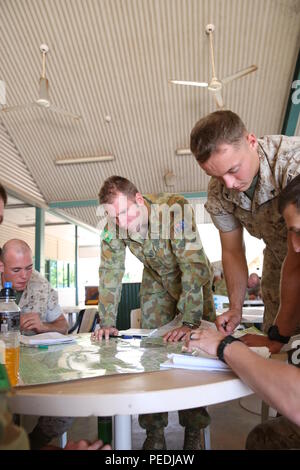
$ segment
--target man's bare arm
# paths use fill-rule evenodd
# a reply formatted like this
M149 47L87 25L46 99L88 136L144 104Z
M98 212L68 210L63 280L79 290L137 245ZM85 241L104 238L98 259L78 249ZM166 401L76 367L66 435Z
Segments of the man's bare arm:
M245 296L248 276L248 271L243 242L243 230L241 227L229 232L219 232L222 248L222 261L226 283L230 304L229 310L217 318L216 323L218 329L225 334L230 334L240 322L242 314L242 308Z
M232 369L248 386L268 403L297 424L300 425L300 369L277 360L265 359L256 354L239 341L235 341L224 348L224 358L226 362ZM187 339L186 344L187 349L190 353L195 349L200 349L214 356L217 356L217 349L220 342L224 337L221 333L210 329L199 329L192 332L190 339Z
M60 315L55 321L51 322L42 322L39 313L35 312L32 312L21 316L20 321L20 325L21 331L33 331L36 333L43 333L53 331L58 332L63 334L67 334L68 330L68 324L63 314Z
M58 332L63 334L67 334L68 330L68 324L63 314L61 314L55 321L47 323L43 323L45 330L44 329L45 332L49 331L53 331Z

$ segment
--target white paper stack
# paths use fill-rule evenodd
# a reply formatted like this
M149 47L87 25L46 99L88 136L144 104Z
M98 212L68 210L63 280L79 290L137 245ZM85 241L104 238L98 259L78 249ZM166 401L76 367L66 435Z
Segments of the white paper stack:
M194 356L182 354L168 354L168 360L161 364L160 363L160 368L164 369L167 368L180 368L194 370L230 370L227 364L224 363L218 359L198 356Z
M212 371L219 370L225 371L226 370L231 370L231 368L225 363L216 358L205 353L201 351L197 350L196 355L182 354L168 354L168 360L159 365L161 369L174 368L180 368L194 370L208 370ZM262 357L266 358L270 358L270 350L266 347L251 347L250 349L254 352Z
M43 345L62 344L74 342L74 336L69 335L69 336L56 332L49 332L47 333L43 333L30 336L26 336L22 335L20 336L20 340L21 344L23 344L27 346Z

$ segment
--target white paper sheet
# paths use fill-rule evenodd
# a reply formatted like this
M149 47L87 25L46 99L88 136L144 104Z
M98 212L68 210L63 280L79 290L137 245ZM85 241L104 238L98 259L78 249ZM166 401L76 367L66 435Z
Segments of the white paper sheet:
M160 363L160 368L164 369L167 368L180 368L194 370L211 370L209 371L218 370L232 370L227 364L212 356L210 356L203 352L198 350L195 355L185 354L168 354L168 360L161 364ZM266 358L270 357L270 350L266 347L251 347L250 349L262 357Z
M46 332L48 333L43 333L35 335L29 336L20 335L20 343L28 346L32 345L44 345L61 344L74 342L75 340L74 336L69 335L69 336L56 332Z
M198 356L194 356L181 354L168 354L168 360L159 365L162 369L167 368L179 368L195 370L230 370L229 366L218 359Z

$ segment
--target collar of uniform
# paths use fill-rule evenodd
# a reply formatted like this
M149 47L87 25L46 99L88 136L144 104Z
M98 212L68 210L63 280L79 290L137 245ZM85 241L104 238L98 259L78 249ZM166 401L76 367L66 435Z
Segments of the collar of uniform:
M128 232L128 238L132 241L134 241L140 244L143 244L145 240L145 238L143 238L139 232L138 232L131 234Z
M239 207L240 207L246 210L251 211L251 201L244 192L240 192L235 190L229 189L224 185L221 186L223 186L222 195L224 199L231 202Z

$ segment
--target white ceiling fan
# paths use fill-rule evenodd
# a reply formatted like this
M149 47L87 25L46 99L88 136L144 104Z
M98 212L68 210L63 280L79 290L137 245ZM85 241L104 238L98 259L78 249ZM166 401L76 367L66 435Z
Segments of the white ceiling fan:
M65 110L58 107L50 102L49 95L49 83L46 77L46 55L49 51L49 47L45 44L40 45L40 50L42 54L42 74L39 81L39 92L38 99L30 103L13 106L7 106L5 100L5 88L2 92L1 112L7 113L8 112L12 112L34 107L39 107L62 115L77 120L81 118L81 116ZM5 86L2 84L2 88Z
M216 27L212 24L208 24L205 29L206 33L209 37L210 43L210 51L212 67L212 78L210 83L203 82L187 81L170 79L169 82L173 84L180 85L200 87L204 87L208 89L214 95L217 106L220 110L224 108L224 103L222 93L223 84L224 85L232 81L240 78L244 76L257 70L258 67L256 65L252 65L233 74L229 76L219 80L216 75L215 66L214 56L213 41L213 33Z

